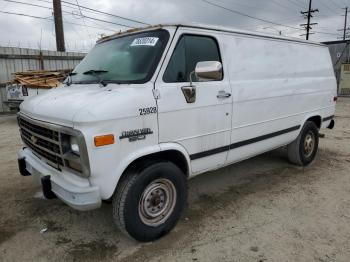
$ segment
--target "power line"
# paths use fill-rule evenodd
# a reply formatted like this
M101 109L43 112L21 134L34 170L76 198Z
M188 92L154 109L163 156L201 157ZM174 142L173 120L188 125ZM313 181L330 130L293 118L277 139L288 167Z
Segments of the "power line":
M271 3L283 8L289 11L290 11L291 8L290 7L283 4L277 1L273 0L271 0Z
M76 1L78 8L79 11L81 16L83 17L83 23L85 26L85 28L87 32L90 39L91 41L91 36L89 31L87 27L86 28L86 23L84 18L83 15L83 14L79 5L79 4L78 0L76 0Z
M210 2L206 0L200 0L208 4L216 7L221 8L225 10L242 16L250 18L256 20L275 25L293 29L300 31L301 30L305 30L303 29L287 25L282 24L277 22L270 21L262 18L255 17L245 13L232 9L228 8L212 2ZM316 33L328 35L337 35L339 34L326 32L318 31L314 31L314 33Z
M320 31L312 31L315 33L329 35L338 36L338 34L336 33L332 33Z
M282 24L277 22L271 21L264 19L256 17L250 15L236 10L230 9L220 5L210 2L206 0L200 0L206 3L226 10L233 13L250 18L255 20L264 22L266 23L284 27L289 28L296 30L303 30L303 29L287 25ZM13 15L28 17L44 20L52 21L52 19L48 18L31 15L20 13L19 13L0 11L0 13L8 14ZM101 22L117 24L112 22L99 19L91 17L84 16L85 18ZM99 29L109 31L111 31L115 32L116 30L86 25L86 26L87 27ZM328 35L338 35L338 34L327 32L317 31L313 31L316 33ZM76 23L68 22L64 23L81 26L85 26L85 25ZM36 1L44 2L48 2L50 1L41 0L37 0ZM75 15L73 13L67 12L71 15ZM13 0L3 0L6 1L15 1ZM31 4L29 5L33 5L35 4Z
M83 15L80 17L85 18L92 20L95 20L101 22L112 24L128 28L135 28L131 26L130 26L120 23L118 23L101 19L92 17L90 16ZM21 1L9 0L4 0L2 1L11 2L13 3L25 5L38 7L48 9L53 10L53 8L35 4L22 2ZM64 11L62 13L71 14L70 12Z
M130 28L134 28L134 27L119 23L115 23L115 22L108 21L101 19L88 16L84 15L83 14L82 18L86 18L92 20L98 21L100 22L112 24L125 27Z
M330 0L332 3L340 9L343 7L339 5L337 5L339 4L335 2L337 1L331 0Z
M271 24L285 27L295 29L301 30L300 28L292 27L293 26L283 25L283 24L271 21L265 19L252 16L248 14L244 13L243 12L228 8L212 2L205 0L200 0L208 4L216 7L221 8L230 12L246 17L251 18L251 19L267 23Z
M295 2L299 3L300 7L301 7L305 8L307 5L306 6L304 0L295 0Z
M50 21L54 21L53 20L52 18L44 17L35 16L21 13L17 13L4 11L0 11L0 13L2 13L7 14L20 16L33 18L38 19ZM87 25L87 27L99 29L109 31L116 32L116 30L112 30L112 29L98 27L92 26ZM77 23L69 22L65 22L65 23L74 25L83 26L85 25Z
M72 9L79 10L79 8L71 6L72 5L69 5L62 3L62 6ZM34 0L36 1L45 3L52 4L52 1L44 0ZM89 11L85 11L88 12L96 13L97 12Z
M78 7L70 5L68 5L64 3L62 3L62 6L73 10L77 10L80 11L80 9ZM52 4L52 1L44 0L34 0L36 1L45 3ZM99 14L98 12L89 10L85 10L84 12L86 13L86 12L95 14ZM71 12L66 12L69 13Z
M137 23L145 25L150 25L150 24L140 21L128 18L127 18L120 16L105 12L90 8L85 6L80 5L79 4L80 8L93 11L99 13L106 15L115 17L121 19ZM61 2L64 3L74 6L76 6L78 5L70 2L64 1Z
M40 5L29 3L22 2L13 0L4 0L2 1L9 2L19 4L31 6L37 7L41 8L48 9L52 10L53 9L52 7L48 7Z
M93 28L107 31L116 32L117 32L117 30L111 29L112 28L102 27L95 26L85 25L73 22L66 21L63 23L74 25L85 27Z
M35 16L26 14L18 13L11 12L5 11L0 11L0 13L8 14L13 15L28 17L39 19L46 20L51 20L52 22L52 19L44 17Z
M305 7L298 2L295 2L291 0L286 0L289 2L293 4L297 7L300 8L300 7L304 8Z
M19 1L11 0L3 0L1 1L10 2L12 3L24 5L37 7L50 10L54 10L53 9L52 7L49 7L41 5L29 3ZM35 0L37 1L51 3L52 5L52 2L41 0ZM62 11L63 13L68 14L73 14L70 12L66 11Z
M44 0L34 0L36 1L43 2L47 3L52 4L52 1Z
M234 1L234 6L237 7L241 7L245 9L247 8L250 9L257 9L269 12L273 14L274 14L274 11L270 8L266 9L265 7L258 8L256 5L254 6L250 4L250 5L246 3L242 3L240 2L242 1L238 0L239 2ZM290 8L282 5L278 2L271 2L272 4L276 4L277 6L278 7L284 10L286 10L290 11ZM274 0L269 0L272 1L276 1Z
M53 8L36 4L21 2L22 1L8 0L3 0L3 1L15 3L29 6L33 6L46 9L53 10ZM72 12L66 11L62 11L63 13L74 16L74 13ZM48 3L52 4L52 2L45 0L36 0L36 1ZM62 4L62 6L64 6L73 9L79 9L74 7ZM123 24L118 23L118 25L125 27L132 28L134 28ZM86 12L95 13L97 12L87 10ZM79 18L83 18L83 19L84 21L84 17L82 17L82 15L81 14ZM92 18L94 17L89 17L90 20L94 19ZM116 30L107 29L110 31L114 31ZM93 28L95 27L88 26L87 27ZM109 23L111 23L108 21L104 21ZM81 11L78 13L82 13ZM85 21L84 22L84 24L86 24ZM116 23L110 22L114 24ZM100 21L100 20L101 19L97 20ZM80 23L79 25L81 25ZM100 29L102 29L101 27Z
M338 13L328 6L328 4L324 4L326 3L321 0L319 0L320 3L329 10L335 14L339 15L339 13Z

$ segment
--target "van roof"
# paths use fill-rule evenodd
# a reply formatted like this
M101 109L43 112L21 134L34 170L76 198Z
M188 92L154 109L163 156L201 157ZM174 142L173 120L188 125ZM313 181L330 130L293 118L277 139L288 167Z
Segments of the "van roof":
M206 24L190 22L188 23L166 23L137 28L131 29L108 36L103 37L96 42L98 43L103 42L117 37L123 35L141 31L146 31L152 29L170 27L182 27L202 29L233 33L242 35L255 36L265 38L275 39L302 43L314 45L327 46L319 42L309 41L293 37L280 36L271 34L264 33L253 31L243 30L231 27L228 27L217 25Z

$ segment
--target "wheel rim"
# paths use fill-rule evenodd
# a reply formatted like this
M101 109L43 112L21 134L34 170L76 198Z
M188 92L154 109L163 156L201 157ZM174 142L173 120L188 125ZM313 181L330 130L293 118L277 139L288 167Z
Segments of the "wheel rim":
M143 223L149 226L155 227L165 222L171 214L173 212L176 202L177 195L175 186L171 181L167 179L162 178L156 180L149 184L143 192L140 199L139 206L139 216Z
M313 153L315 146L315 137L314 133L310 132L305 136L304 143L304 153L306 157L310 157Z

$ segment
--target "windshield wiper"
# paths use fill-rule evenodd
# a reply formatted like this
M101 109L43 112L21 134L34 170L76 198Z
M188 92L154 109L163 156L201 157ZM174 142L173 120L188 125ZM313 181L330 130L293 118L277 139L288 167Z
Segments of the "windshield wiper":
M89 70L82 73L85 75L92 75L96 77L99 81L99 83L103 85L104 86L108 85L104 82L104 81L100 76L99 74L108 73L108 71L106 70Z

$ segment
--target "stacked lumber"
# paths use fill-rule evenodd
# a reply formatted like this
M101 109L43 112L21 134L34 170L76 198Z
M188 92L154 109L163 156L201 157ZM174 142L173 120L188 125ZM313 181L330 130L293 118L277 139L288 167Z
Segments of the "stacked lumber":
M45 88L50 89L50 88L59 86L68 75L71 71L72 70L68 70L48 71L42 70L40 71L36 71L18 72L14 74L14 79L12 83L34 88Z

